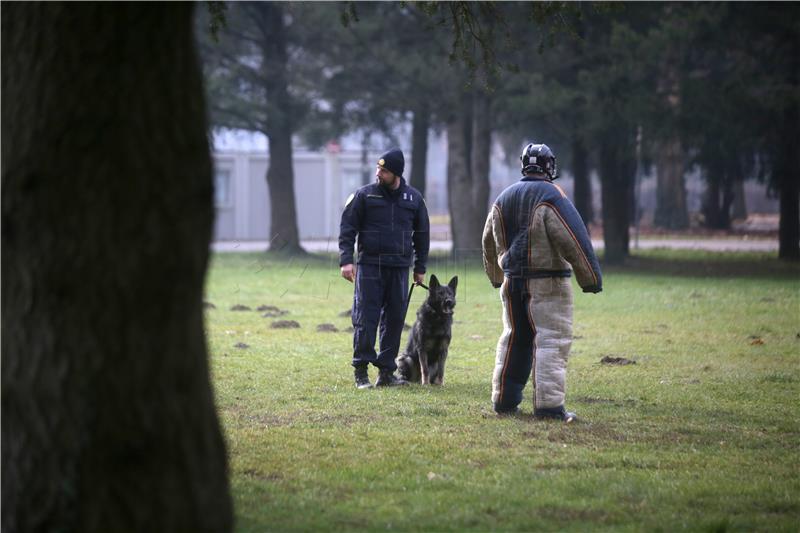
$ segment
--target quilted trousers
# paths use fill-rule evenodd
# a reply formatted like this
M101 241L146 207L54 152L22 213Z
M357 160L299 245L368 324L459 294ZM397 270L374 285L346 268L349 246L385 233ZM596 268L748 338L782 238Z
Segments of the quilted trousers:
M500 289L503 308L503 318L504 330L497 344L496 359L492 385L492 400L496 409L512 410L521 403L525 386L531 375L534 389L533 400L534 408L553 408L565 405L566 367L572 340L572 329L573 301L571 279L566 277L531 279L506 277Z

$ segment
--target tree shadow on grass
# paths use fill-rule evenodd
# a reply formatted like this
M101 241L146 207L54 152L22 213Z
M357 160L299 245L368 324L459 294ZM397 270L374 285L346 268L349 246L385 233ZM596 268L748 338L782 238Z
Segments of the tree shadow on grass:
M800 263L782 261L768 254L738 253L699 253L670 251L666 253L650 253L633 255L627 258L623 265L603 265L603 273L615 273L651 275L662 275L680 277L726 278L782 279L794 281L800 280Z

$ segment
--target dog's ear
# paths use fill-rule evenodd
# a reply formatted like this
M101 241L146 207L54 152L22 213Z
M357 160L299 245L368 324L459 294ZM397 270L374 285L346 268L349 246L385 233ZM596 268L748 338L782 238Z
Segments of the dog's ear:
M431 275L429 284L429 288L432 290L439 287L440 283L436 275Z
M453 290L454 294L456 291L457 286L458 282L458 276L454 276L447 285Z

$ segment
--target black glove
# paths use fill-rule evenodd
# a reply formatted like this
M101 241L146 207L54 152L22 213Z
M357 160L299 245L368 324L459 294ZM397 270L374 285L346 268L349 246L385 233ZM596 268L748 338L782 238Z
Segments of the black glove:
M598 293L602 291L602 287L597 285L590 285L592 286L587 286L582 288L583 292L586 293Z

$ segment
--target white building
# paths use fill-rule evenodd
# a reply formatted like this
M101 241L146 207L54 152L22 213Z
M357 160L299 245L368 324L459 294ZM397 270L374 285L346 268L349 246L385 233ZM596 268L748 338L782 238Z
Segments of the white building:
M332 149L322 152L294 151L294 184L300 239L323 239L337 236L342 212L346 198L363 183L365 169L371 178L374 172L374 163L379 158L379 154L368 154L368 168L364 169L360 152L340 152ZM238 240L243 241L268 241L270 237L270 202L266 177L270 157L265 152L245 151L227 151L214 153L215 173L215 200L216 214L214 241Z

